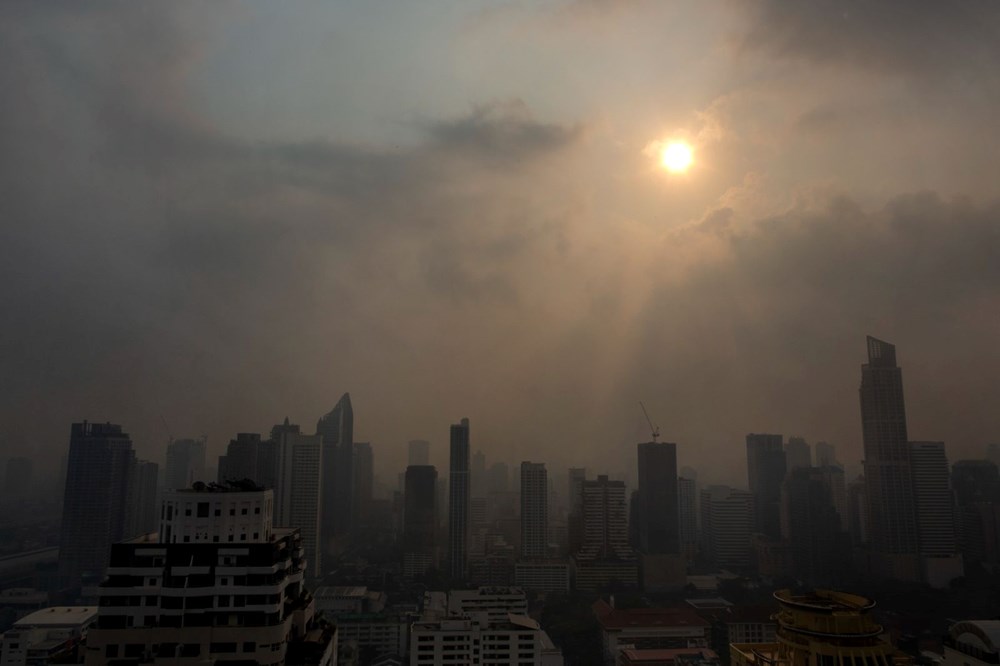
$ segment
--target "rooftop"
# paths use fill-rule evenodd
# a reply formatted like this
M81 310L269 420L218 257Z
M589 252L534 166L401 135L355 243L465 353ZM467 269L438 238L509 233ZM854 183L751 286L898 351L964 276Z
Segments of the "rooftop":
M632 627L689 627L706 628L710 626L709 622L700 617L693 609L686 607L624 609L614 609L601 599L592 607L600 623L605 630L614 630Z
M85 624L96 619L98 611L97 606L58 606L43 609L30 614L22 618L15 623L15 627L50 626L60 626Z
M828 590L817 589L810 594L795 595L788 589L775 591L773 597L782 605L810 611L831 613L838 612L866 612L872 609L875 605L874 601L862 596Z

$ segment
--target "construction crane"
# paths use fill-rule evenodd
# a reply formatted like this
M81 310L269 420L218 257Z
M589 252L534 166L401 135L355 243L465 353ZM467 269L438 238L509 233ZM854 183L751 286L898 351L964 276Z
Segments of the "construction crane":
M639 404L650 428L652 440L655 444L660 436L660 432L658 426L654 426L642 401L639 401Z

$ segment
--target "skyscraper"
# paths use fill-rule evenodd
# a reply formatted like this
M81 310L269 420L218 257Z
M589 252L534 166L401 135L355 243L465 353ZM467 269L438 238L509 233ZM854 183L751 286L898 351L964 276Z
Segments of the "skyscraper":
M170 490L188 488L196 481L210 481L205 477L206 455L206 444L204 439L180 439L171 440L167 447L164 483L164 490Z
M824 441L816 442L815 450L816 466L820 467L827 466L838 466L841 464L837 461L836 454L836 450L834 445Z
M676 444L668 442L648 442L638 444L638 515L639 523L637 531L640 550L647 554L679 554L679 521L676 452Z
M780 516L781 490L786 471L786 461L781 434L747 434L746 439L749 489L754 499L754 530L772 539L777 539L781 537Z
M914 503L901 370L897 365L895 348L892 344L867 336L868 363L862 365L862 379L859 392L860 400L868 510L868 529L872 572L878 575L899 580L920 581L917 520Z
M436 496L437 472L433 466L425 465L412 465L406 468L405 477L403 533L404 574L409 576L420 575L436 563L436 548L435 537L438 522L436 512L437 500Z
M128 505L130 522L126 533L132 536L156 532L159 524L158 488L159 466L156 462L137 460L132 465Z
M698 547L697 528L697 508L698 500L696 479L680 476L678 480L678 525L680 548L681 553L689 562L694 560L697 554Z
M65 489L59 551L59 573L68 587L77 587L84 576L103 577L111 544L133 536L128 533L130 518L128 505L131 477L135 458L131 440L118 424L90 422L72 423Z
M840 523L828 482L822 468L797 467L789 471L783 486L782 520L783 533L791 552L792 574L809 584L816 585L828 585L836 581L843 568L843 557Z
M321 531L322 549L325 556L337 550L337 541L352 530L352 501L354 493L353 482L353 410L349 393L345 393L332 410L318 420L316 431L322 438L324 447L323 458L323 522Z
M812 454L810 446L803 437L790 437L785 445L786 463L786 468L788 472L797 468L808 468L812 466Z
M410 440L408 443L408 466L417 466L415 465L425 466L430 464L430 443L425 440Z
M298 528L307 562L307 575L318 578L322 571L322 553L320 539L322 520L323 444L321 435L305 435L286 427L280 432L278 445L281 452L278 479L274 495L274 524L281 527Z
M635 554L629 543L629 534L626 500L626 489L623 481L611 480L605 475L599 475L596 480L583 481L582 488L583 536L581 546L574 556L577 572L577 588L583 590L599 590L613 582L628 586L636 585L638 581L638 568Z
M952 579L962 576L964 572L958 546L955 525L955 498L950 486L949 467L944 442L910 442L910 459L922 570L924 581L936 588L947 587Z
M752 493L725 486L713 485L701 490L701 502L703 550L707 558L718 567L744 568L749 566L751 558L751 534L754 512L754 498Z
M449 503L448 525L449 529L448 556L449 572L452 579L460 581L465 579L468 557L469 518L470 506L470 436L469 419L463 418L459 424L453 424L450 429Z
M526 560L546 558L548 549L548 492L547 473L544 463L535 463L524 461L521 465L521 557Z
M262 440L259 433L238 433L236 439L230 440L226 454L218 458L218 483L223 484L230 482L248 480L262 488L274 489L277 479L279 460L277 443L270 440Z
M354 493L353 501L354 517L353 522L356 531L368 526L374 487L374 458L372 446L369 442L354 442L354 469L353 479Z

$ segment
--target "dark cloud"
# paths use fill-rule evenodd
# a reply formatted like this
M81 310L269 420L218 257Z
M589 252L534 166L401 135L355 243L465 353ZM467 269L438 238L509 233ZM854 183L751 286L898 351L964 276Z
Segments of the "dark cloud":
M956 2L937 2L933 0L917 0L909 2L872 2L868 0L821 0L803 3L780 0L757 0L735 3L739 10L747 14L750 24L743 38L744 48L764 50L776 55L803 59L812 63L841 64L908 75L922 78L944 74L996 82L996 67L1000 59L1000 6L989 0L963 0Z

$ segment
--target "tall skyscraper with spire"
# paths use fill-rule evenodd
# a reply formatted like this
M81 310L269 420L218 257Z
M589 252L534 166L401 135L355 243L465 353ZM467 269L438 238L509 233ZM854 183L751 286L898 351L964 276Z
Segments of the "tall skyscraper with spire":
M468 418L463 418L459 424L453 424L450 429L450 441L448 539L448 565L451 578L457 581L465 580L467 571L469 530L470 496L470 430Z
M918 551L918 531L913 491L903 391L902 373L896 362L895 345L867 336L868 363L862 365L860 400L868 510L868 527L872 573L894 579L915 581L921 578Z
M324 557L337 550L338 544L352 529L354 487L353 452L353 410L349 393L345 393L332 410L318 420L316 430L323 440L322 462L323 466L322 491L323 495L321 539Z

